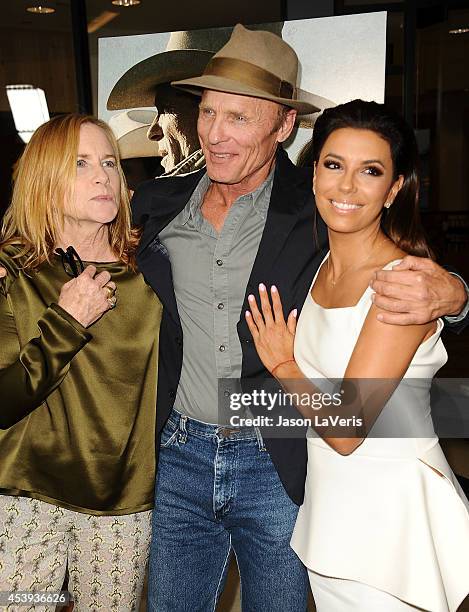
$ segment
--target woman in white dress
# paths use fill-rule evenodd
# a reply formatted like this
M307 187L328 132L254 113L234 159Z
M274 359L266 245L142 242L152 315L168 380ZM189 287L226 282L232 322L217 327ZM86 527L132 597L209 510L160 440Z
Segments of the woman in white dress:
M246 319L262 362L289 393L334 391L331 380L347 381L341 406L297 407L313 426L308 435L308 470L305 495L292 538L292 546L307 568L318 612L363 612L424 610L434 612L455 611L469 591L469 505L442 452L431 421L429 395L431 379L448 358L440 337L442 321L403 326L382 323L369 284L377 270L394 267L405 255L431 256L420 226L418 208L417 146L411 128L398 116L376 103L357 100L325 111L315 124L313 145L314 171L313 188L319 213L327 225L330 249L313 281L297 325L295 311L285 320L277 288L270 288L271 306L267 289L260 287L260 311L253 295ZM342 425L333 426L337 415L349 417Z

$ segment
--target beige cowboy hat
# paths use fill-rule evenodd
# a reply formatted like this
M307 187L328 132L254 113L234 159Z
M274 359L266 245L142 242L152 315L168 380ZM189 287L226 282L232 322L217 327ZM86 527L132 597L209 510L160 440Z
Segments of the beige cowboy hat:
M199 77L173 81L172 85L200 96L202 89L207 89L259 98L273 101L295 109L302 115L315 113L328 106L334 106L334 102L297 88L299 63L297 55L290 45L277 35L266 31L250 31L238 23L234 29L230 40L212 57Z
M142 157L157 157L159 154L157 142L148 139L147 133L156 116L156 111L140 109L133 109L115 115L111 117L108 123L114 134L118 143L120 158L124 159Z
M155 105L155 87L160 84L167 83L176 80L185 79L203 72L208 62L218 50L227 43L233 31L233 27L185 31L172 32L165 51L152 56L138 63L125 72L115 84L109 96L107 103L107 110L115 110L128 108L151 107ZM261 28L281 34L283 22L268 24L261 24L252 28Z

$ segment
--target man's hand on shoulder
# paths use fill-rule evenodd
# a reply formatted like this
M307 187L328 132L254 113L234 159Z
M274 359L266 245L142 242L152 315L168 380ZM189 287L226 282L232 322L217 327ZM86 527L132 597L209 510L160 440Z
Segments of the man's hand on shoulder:
M370 284L375 293L373 300L376 306L386 311L378 315L378 319L385 323L402 325L423 324L443 316L458 315L466 304L467 296L463 283L456 277L430 259L412 256L408 255L391 270L381 270L375 273L374 278Z
M0 278L3 278L7 276L7 271L4 267L0 266Z

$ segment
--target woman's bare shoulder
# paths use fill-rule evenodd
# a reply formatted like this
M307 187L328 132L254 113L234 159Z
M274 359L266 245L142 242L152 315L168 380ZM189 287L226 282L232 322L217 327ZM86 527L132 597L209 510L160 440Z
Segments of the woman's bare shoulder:
M374 272L381 270L390 266L392 268L391 264L395 265L407 256L407 253L398 247L396 246L391 246L391 247L378 254L380 255L373 261L372 267Z

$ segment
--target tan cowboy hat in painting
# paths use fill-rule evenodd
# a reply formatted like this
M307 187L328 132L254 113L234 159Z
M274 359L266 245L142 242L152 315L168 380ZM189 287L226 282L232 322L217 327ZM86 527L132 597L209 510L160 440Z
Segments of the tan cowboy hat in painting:
M128 108L151 107L155 105L155 87L160 84L191 77L202 73L212 56L227 43L233 31L233 27L172 32L165 51L154 55L138 63L125 72L115 84L109 96L107 103L107 110L113 110ZM261 28L281 34L283 22L249 26L253 28Z
M141 157L157 157L159 154L157 142L148 139L147 133L156 115L156 111L140 109L134 109L114 115L110 118L109 124L117 140L121 159L125 159Z
M175 86L199 95L203 89L207 89L259 98L273 101L295 109L301 114L311 114L334 104L330 101L297 88L299 63L297 55L290 45L275 34L265 31L251 31L239 24L234 29L230 39L210 60L200 76L171 82Z

